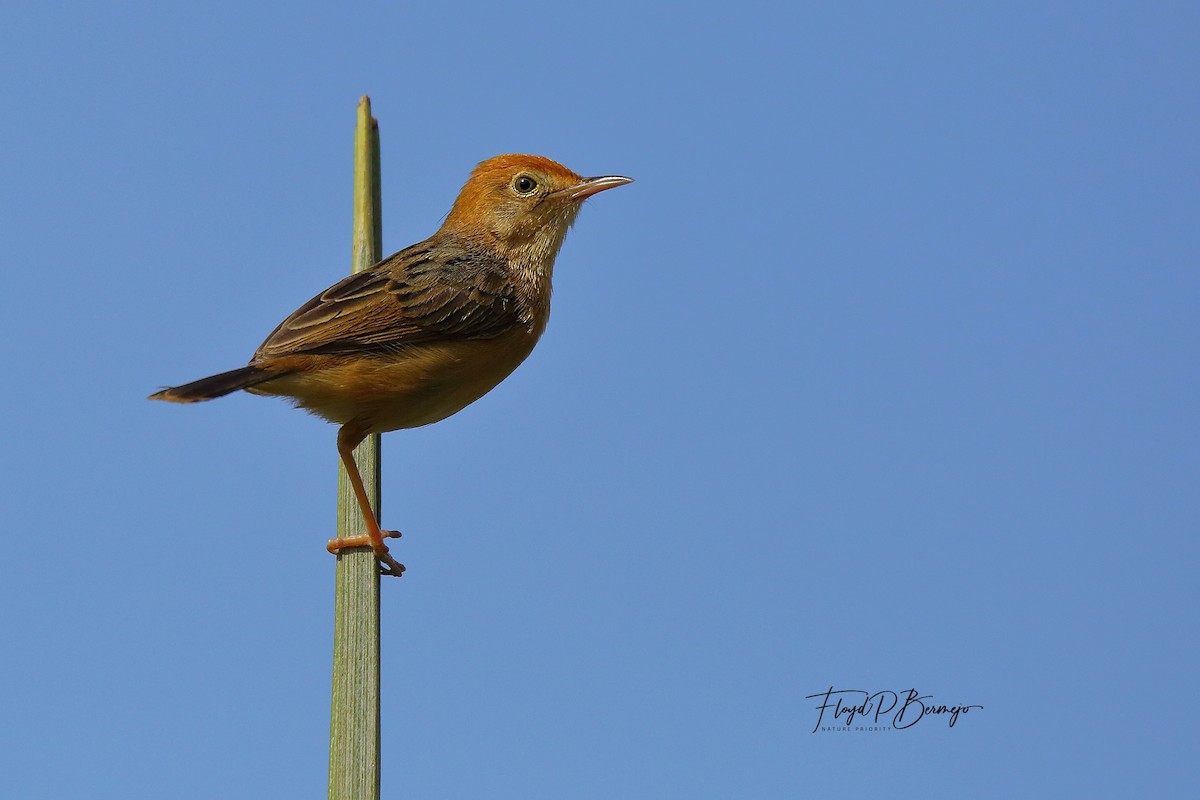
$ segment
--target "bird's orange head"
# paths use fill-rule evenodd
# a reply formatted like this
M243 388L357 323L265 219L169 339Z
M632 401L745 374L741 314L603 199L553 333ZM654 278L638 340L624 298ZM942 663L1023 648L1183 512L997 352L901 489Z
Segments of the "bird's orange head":
M585 198L601 191L632 182L630 178L619 176L585 178L554 161L540 156L511 154L494 157L479 164L463 187L442 227L442 231L476 241L501 255L532 267L549 269Z

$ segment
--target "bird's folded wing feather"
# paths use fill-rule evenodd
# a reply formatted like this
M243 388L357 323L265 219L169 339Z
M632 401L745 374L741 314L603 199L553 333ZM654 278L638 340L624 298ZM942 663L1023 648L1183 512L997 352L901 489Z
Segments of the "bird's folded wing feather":
M399 252L366 271L353 274L306 303L278 326L257 350L251 362L294 354L326 354L384 352L431 341L493 338L523 323L518 299L507 278L506 264L500 257L465 244L444 240L436 242L429 240Z

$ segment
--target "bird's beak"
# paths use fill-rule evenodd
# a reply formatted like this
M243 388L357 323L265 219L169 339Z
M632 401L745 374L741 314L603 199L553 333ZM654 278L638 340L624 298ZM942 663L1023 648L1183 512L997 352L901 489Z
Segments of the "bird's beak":
M576 201L584 199L602 191L633 182L632 178L620 176L604 176L587 178L577 185L553 193L564 198Z

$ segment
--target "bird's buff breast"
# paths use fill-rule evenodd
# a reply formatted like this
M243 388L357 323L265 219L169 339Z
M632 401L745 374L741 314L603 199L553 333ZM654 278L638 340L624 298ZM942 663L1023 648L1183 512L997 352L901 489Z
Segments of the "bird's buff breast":
M417 427L443 420L486 394L520 365L532 350L541 332L521 328L494 339L415 345L393 353L349 357L296 355L281 358L271 366L292 372L248 390L257 394L290 396L297 405L339 425L353 422L367 433L380 433L396 429Z

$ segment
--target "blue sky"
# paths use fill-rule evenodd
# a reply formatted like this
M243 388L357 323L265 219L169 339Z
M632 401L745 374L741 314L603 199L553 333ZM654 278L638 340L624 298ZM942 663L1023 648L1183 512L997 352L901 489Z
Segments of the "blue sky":
M7 293L3 322L6 555L0 560L5 646L0 767L9 797L321 797L325 792L332 613L335 429L275 401L242 395L191 408L144 402L148 391L240 365L282 317L349 270L351 136L357 97L370 93L383 138L384 249L390 253L433 232L474 163L503 151L545 154L584 174L630 174L638 182L590 200L560 255L550 329L529 361L485 399L438 426L384 436L383 523L406 532L396 551L409 573L383 586L384 796L662 798L1177 796L1197 782L1190 711L1197 663L1197 366L1200 14L1187 3L480 4L435 9L388 3L10 3L0 27L0 221ZM951 726L933 716L906 730L818 732L815 694L831 688L932 694L934 703L983 705Z

